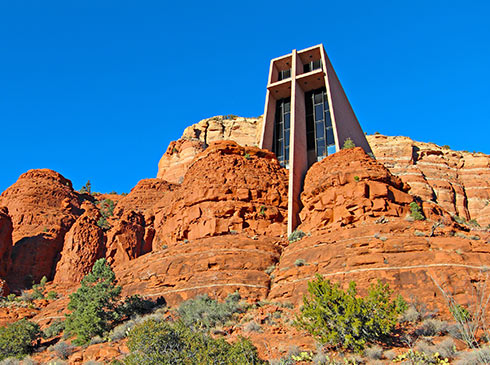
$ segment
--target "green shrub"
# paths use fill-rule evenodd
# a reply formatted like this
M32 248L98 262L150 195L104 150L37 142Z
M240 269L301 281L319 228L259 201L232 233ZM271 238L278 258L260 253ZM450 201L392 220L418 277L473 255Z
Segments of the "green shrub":
M292 243L296 242L300 240L307 235L307 234L300 230L295 230L288 236L288 240L291 244Z
M348 139L345 139L342 149L348 149L356 147L355 143L353 141L351 138L346 138Z
M304 259L297 259L296 261L295 259L294 265L297 267L305 266L306 262Z
M64 321L59 320L55 320L50 326L43 331L42 337L46 339L49 339L58 335L64 330L65 326L65 325Z
M422 210L418 203L414 202L411 202L409 206L410 206L410 212L411 210L410 216L415 220L425 220Z
M69 336L76 335L75 344L86 344L94 335L101 335L110 328L111 322L117 318L116 305L118 299L121 291L121 287L115 285L115 275L104 259L99 259L94 265L91 272L84 277L81 282L81 286L76 292L71 294L68 308L72 313L66 314L65 331Z
M97 203L98 207L99 205L99 210L101 214L101 216L97 222L97 225L101 228L105 229L109 229L110 227L109 222L108 224L107 218L111 217L113 215L114 207L114 202L109 199L105 199Z
M355 283L351 282L347 291L340 289L338 284L333 284L318 274L316 280L308 282L308 294L303 297L304 304L296 321L297 326L305 329L318 339L323 344L328 344L361 351L367 343L381 340L386 336L390 334L397 322L397 318L406 308L406 303L401 299L390 301L391 292L388 286L378 281L376 285L371 285L366 297L358 297Z
M215 339L205 333L193 331L181 321L171 325L167 322L152 319L139 324L130 331L129 335L128 346L131 352L124 360L125 365L148 364L146 365L161 364L246 364L267 364L258 358L256 349L248 340L241 338L234 344L229 344L223 339Z
M39 339L41 335L41 332L38 324L29 321L25 319L18 320L19 321L12 323L5 327L0 327L0 360L12 357L22 358L32 352L33 348L33 343Z
M92 193L91 188L91 183L89 179L86 184L83 186L82 187L79 192L83 194L85 193L90 194Z
M201 295L193 299L184 302L179 306L178 311L180 317L183 323L192 328L208 330L223 324L232 318L235 313L242 311L240 304L239 306L240 295L236 292L229 295L223 303L210 298L206 295Z
M54 300L58 298L58 293L54 291L49 291L46 295L46 299L49 300Z

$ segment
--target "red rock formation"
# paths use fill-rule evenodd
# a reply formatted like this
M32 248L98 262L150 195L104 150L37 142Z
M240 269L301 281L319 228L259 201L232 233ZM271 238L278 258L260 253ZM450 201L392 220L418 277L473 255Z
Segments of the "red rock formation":
M145 179L138 182L128 195L124 197L118 202L114 211L114 216L121 216L123 211L128 210L133 210L142 213L145 217L150 217L154 215L153 210L155 203L162 199L167 194L179 186L158 178L153 178L151 179Z
M253 234L263 234L280 235L285 233L285 222L287 206L287 171L281 167L273 153L253 147L242 147L232 141L223 141L214 143L194 159L179 189L165 196L156 207L155 227L156 231L154 248L163 245L172 245L179 241L223 234L235 231Z
M8 213L8 209L5 207L0 207L0 278L6 278L6 277L11 265L11 261L12 237L13 227L11 219ZM4 288L0 288L0 296L6 296Z
M29 285L34 281L38 282L44 275L51 279L54 273L55 261L63 246L64 236L76 219L81 213L78 196L73 190L71 182L58 173L47 169L31 170L19 177L18 181L0 195L0 205L7 205L13 224L13 238L14 246L12 252L13 265L8 280L15 286L22 286Z
M408 204L413 201L413 197L406 193L407 188L399 178L395 177L382 165L367 155L361 147L344 150L327 157L310 168L305 179L304 188L301 198L304 207L300 213L302 223L298 229L308 231L322 229L333 224L340 226L371 218L384 216L403 217L409 212Z
M157 252L153 252L126 263L116 266L115 270L118 281L123 288L123 295L143 294L154 299L162 295L170 305L174 305L199 294L206 293L213 297L223 299L229 294L238 290L243 298L251 300L265 299L269 289L270 276L264 271L276 263L280 253L280 249L274 238L260 236L256 241L243 235L226 235L218 237L194 240L165 248Z
M231 117L217 116L216 117L205 119L185 129L185 130L180 140L171 142L165 153L160 160L159 164L157 177L173 183L181 183L188 168L194 157L205 149L210 143L221 140L229 140L234 141L243 146L256 146L259 144L262 122L262 117L256 118Z
M125 211L120 218L120 219L115 222L115 226L110 229L107 234L107 240L106 259L111 266L115 266L124 263L137 257L145 253L144 248L145 250L145 221L142 214L132 211Z
M490 225L490 156L479 153L474 153L455 151L429 143L416 142L407 137L391 137L380 135L368 136L368 141L377 160L384 164L392 174L398 176L411 187L410 193L419 196L426 201L431 201L438 204L450 213L464 218L468 220L474 219L482 226Z
M274 272L275 278L272 283L268 299L288 301L299 304L309 282L318 273L334 281L340 281L345 287L353 279L363 291L378 278L390 284L391 288L408 298L415 297L425 303L444 309L447 304L432 279L442 284L460 300L467 301L468 288L484 278L485 264L490 258L490 252L485 234L469 232L453 222L449 215L442 209L434 204L424 203L424 213L429 219L422 221L407 220L408 204L413 198L404 192L404 184L379 163L365 155L360 148L338 152L311 167L307 175L302 200L305 208L300 212L304 222L298 228L310 235L286 247L281 256L278 267Z
M101 216L99 211L92 203L84 202L82 207L85 211L75 222L65 236L63 248L60 259L56 267L56 272L54 278L55 283L74 284L80 282L83 277L89 273L96 260L105 256L105 238L103 230L96 224Z
M160 200L164 198L167 194L176 189L178 185L172 184L164 180L155 178L156 179L146 179L142 180L132 189L130 193L118 202L114 211L115 217L121 217L125 211L133 210L140 213L144 216L144 224L145 230L144 239L145 243L142 252L145 253L151 251L155 230L153 225L154 219L154 205Z

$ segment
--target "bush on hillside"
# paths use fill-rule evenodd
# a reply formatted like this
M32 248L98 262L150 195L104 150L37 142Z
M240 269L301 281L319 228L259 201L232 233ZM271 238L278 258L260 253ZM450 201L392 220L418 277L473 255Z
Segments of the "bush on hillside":
M338 284L333 284L318 274L316 279L308 283L308 294L303 297L304 304L295 323L300 327L307 330L323 344L328 344L361 351L368 343L381 340L392 332L397 321L398 316L406 310L407 306L405 301L400 297L394 301L389 300L392 293L388 286L378 281L376 285L371 285L366 297L358 297L355 283L351 282L347 291L343 291Z
M34 342L40 338L41 332L38 324L22 319L13 323L12 323L5 327L0 327L0 360L12 357L22 358L32 352L34 346Z
M116 306L121 290L120 286L115 285L115 275L107 263L105 259L99 259L94 265L91 272L84 277L81 282L81 287L74 293L70 294L70 301L67 308L72 312L66 315L65 327L65 331L69 336L76 335L75 344L85 344L95 335L101 335L110 328L111 324L117 317Z
M64 330L65 326L65 325L64 321L59 320L55 320L50 326L43 331L42 337L46 339L49 339L58 335Z
M425 220L422 210L419 204L415 202L412 202L409 204L410 208L410 212L411 210L410 216L415 220Z
M150 319L134 327L129 334L128 346L132 353L123 360L126 365L147 364L147 365L160 364L236 364L240 365L251 364L267 364L258 358L256 349L248 340L241 338L234 344L230 344L223 339L215 339L202 332L194 332L182 322L171 324L165 321Z
M353 141L351 138L346 138L348 139L345 139L342 149L348 149L356 147L355 143Z
M184 302L179 306L178 311L181 321L185 324L195 329L201 329L208 330L213 328L218 325L222 325L233 317L234 313L240 312L241 308L239 304L240 296L237 291L234 293L229 295L224 302L219 302L216 300L209 298L206 294L198 296L194 299L189 300Z

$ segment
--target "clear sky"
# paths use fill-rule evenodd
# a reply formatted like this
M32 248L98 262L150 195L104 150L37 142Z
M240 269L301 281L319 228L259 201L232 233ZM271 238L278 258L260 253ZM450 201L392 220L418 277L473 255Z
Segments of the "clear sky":
M490 1L415 0L371 1L324 0L314 1L203 1L46 0L0 1L0 123L1 149L0 192L15 182L20 174L32 168L51 168L72 180L77 190L90 178L93 190L127 192L142 178L156 177L158 161L171 141L179 138L185 127L205 118L223 114L257 116L263 113L269 59L300 49L323 43L365 132L408 136L416 140L450 146L454 149L490 153Z

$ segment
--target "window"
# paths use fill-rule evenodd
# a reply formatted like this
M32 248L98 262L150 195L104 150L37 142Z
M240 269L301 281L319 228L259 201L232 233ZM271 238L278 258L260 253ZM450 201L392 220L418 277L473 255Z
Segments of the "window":
M330 116L328 100L325 87L305 93L306 122L307 148L309 150L315 150L318 162L326 156L335 152L335 145L334 134Z
M290 98L285 98L277 101L276 106L276 112L274 126L274 136L273 151L276 155L282 167L289 167L289 155L290 133Z
M280 81L284 79L290 78L291 76L291 69L289 69L285 70L279 71L278 76L278 81Z
M304 73L306 73L322 67L322 61L320 60L315 60L317 61L312 61L308 63L304 64Z

